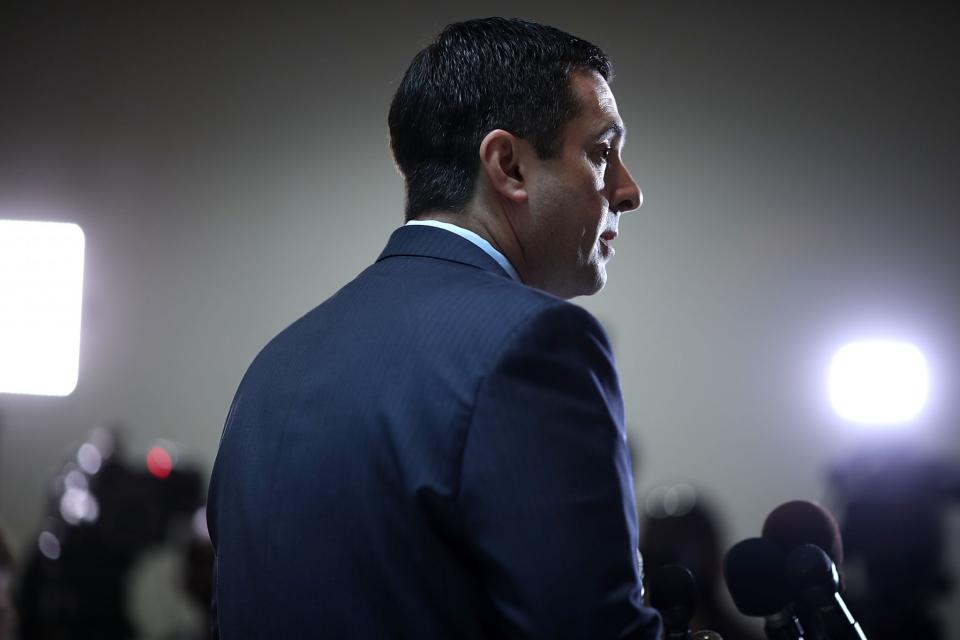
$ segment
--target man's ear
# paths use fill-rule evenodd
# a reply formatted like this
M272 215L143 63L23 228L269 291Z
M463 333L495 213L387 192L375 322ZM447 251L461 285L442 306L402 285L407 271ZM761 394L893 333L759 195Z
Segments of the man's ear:
M524 140L502 129L496 129L489 132L481 142L479 150L480 168L486 177L492 191L517 204L526 202L528 196L525 179L525 166L524 155L527 150L523 147L528 144Z

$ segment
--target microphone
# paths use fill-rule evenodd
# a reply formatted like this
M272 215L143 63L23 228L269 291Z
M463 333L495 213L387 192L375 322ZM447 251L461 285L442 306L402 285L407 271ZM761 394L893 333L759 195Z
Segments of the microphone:
M770 512L763 525L762 537L778 544L786 555L803 544L813 544L824 550L836 566L841 566L843 562L843 547L839 526L834 517L820 505L809 501L796 500L784 503Z
M796 500L787 502L779 506L768 515L763 525L762 536L767 539L778 544L786 555L801 546L807 544L815 545L825 552L837 567L843 563L843 547L839 526L833 516L821 506L810 501ZM802 602L794 602L794 611L803 628L808 640L831 640L826 635L815 613Z
M724 574L728 589L738 610L746 616L765 618L764 632L768 640L804 640L803 629L791 610L792 595L785 578L784 567L784 553L778 545L763 538L749 538L736 544L727 552L724 562Z
M678 564L669 564L657 568L650 576L650 604L660 612L664 623L666 640L687 640L690 632L689 625L696 608L696 588L693 574L685 567Z
M690 631L689 625L696 608L696 587L693 575L686 567L678 564L669 564L657 568L650 577L650 604L659 611L664 623L666 640L722 640L722 635L710 630Z
M785 574L794 594L796 602L805 608L814 615L824 638L831 640L867 640L860 626L851 614L839 592L840 581L836 566L825 551L814 544L802 544L787 555L784 565Z

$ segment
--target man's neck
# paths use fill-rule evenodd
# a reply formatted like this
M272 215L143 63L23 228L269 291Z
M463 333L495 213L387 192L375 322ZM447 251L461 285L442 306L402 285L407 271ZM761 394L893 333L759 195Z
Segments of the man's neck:
M416 220L434 220L454 225L468 230L476 234L488 242L510 262L516 270L521 280L525 282L524 273L525 264L522 249L506 214L485 213L480 215L469 208L460 213L445 211L430 212L417 216Z

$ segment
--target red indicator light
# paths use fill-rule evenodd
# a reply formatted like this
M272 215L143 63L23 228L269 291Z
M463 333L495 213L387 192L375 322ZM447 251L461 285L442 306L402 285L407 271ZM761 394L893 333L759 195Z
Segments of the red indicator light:
M173 460L168 451L161 447L155 445L148 453L146 461L148 470L151 474L158 478L163 479L167 478L171 473L173 468Z

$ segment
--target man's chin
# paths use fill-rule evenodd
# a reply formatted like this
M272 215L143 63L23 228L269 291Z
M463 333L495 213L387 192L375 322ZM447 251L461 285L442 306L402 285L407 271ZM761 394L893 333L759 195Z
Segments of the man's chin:
M593 273L591 279L585 281L578 287L578 291L572 295L567 297L570 298L580 296L589 296L600 292L605 287L607 279L607 274L603 265L598 265L598 267Z
M601 267L597 275L594 288L590 295L598 293L605 287L607 280L607 274L605 268Z

